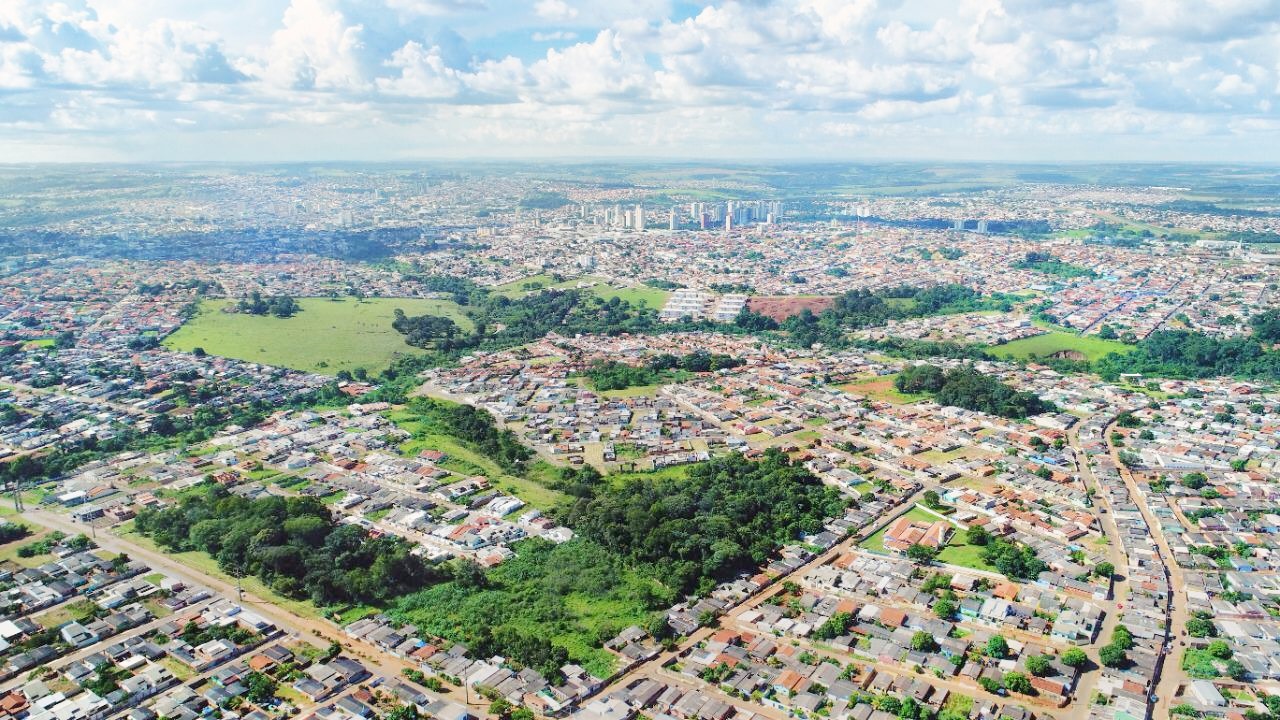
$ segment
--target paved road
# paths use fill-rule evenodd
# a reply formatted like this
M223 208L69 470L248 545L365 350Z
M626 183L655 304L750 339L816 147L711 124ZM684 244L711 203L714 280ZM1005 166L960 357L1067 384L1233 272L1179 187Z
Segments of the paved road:
M1188 678L1182 669L1173 638L1178 637L1185 627L1188 618L1186 586L1182 570L1177 564L1158 519L1151 511L1131 472L1119 460L1120 449L1109 439L1115 425L1113 420L1103 431L1112 460L1119 469L1119 473L1148 527L1150 535L1155 542L1155 547L1166 569L1166 580L1169 587L1170 605L1165 609L1168 623L1167 655L1159 666L1157 682L1153 693L1159 698L1153 709L1152 717L1161 718L1168 717L1177 691L1188 683Z
M1106 513L1098 513L1102 532L1108 540L1109 560L1119 573L1113 583L1113 599L1102 604L1106 613L1102 626L1093 643L1082 646L1089 654L1092 662L1089 670L1082 674L1075 689L1075 699L1062 716L1062 720L1082 720L1088 717L1094 689L1103 672L1097 657L1097 651L1108 642L1120 619L1119 604L1126 602L1129 594L1129 584L1127 576L1128 561L1121 534L1114 520L1113 510L1109 505L1108 496L1092 469L1080 443L1078 422L1068 433L1068 442L1075 456L1078 471L1087 488L1095 490L1094 499Z

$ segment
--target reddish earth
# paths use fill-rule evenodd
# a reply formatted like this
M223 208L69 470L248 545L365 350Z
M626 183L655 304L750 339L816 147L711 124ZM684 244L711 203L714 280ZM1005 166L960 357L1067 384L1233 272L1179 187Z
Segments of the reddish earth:
M800 313L803 309L807 308L816 314L832 306L834 297L805 297L773 296L771 297L752 297L748 299L747 306L749 310L768 316L780 322L789 317Z

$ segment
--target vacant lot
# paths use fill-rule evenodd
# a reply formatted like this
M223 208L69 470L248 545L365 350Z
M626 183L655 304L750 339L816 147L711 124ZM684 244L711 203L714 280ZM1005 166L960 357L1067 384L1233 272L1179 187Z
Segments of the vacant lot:
M616 297L633 305L639 306L643 303L648 308L659 310L663 307L671 292L642 285L627 287L613 287L601 278L593 276L574 277L557 282L550 274L540 274L492 287L491 292L515 298L545 289L576 289L580 283L595 283L583 289L584 293L591 294L606 300Z
M1095 336L1085 336L1063 331L1051 331L1044 334L999 345L992 348L992 353L998 356L1022 360L1030 360L1049 357L1059 353L1079 353L1084 359L1093 362L1113 352L1124 354L1130 351L1131 347L1120 342L1101 339Z
M335 301L325 298L303 298L298 301L303 311L288 319L222 312L231 302L224 299L210 299L202 303L199 314L166 339L165 346L188 352L199 346L210 354L326 374L362 367L372 372L385 368L397 354L419 351L405 343L402 336L391 327L395 309L399 308L409 315L435 314L450 317L467 331L473 326L456 303L440 300L376 298L358 302L350 298Z
M870 400L898 404L909 404L925 399L928 395L920 394L908 394L898 391L894 385L896 374L868 378L839 386L842 391L866 397Z
M801 313L803 309L808 309L816 315L834 304L834 297L816 296L777 296L775 297L750 297L747 302L747 307L750 311L759 313L770 317L779 322L787 318Z

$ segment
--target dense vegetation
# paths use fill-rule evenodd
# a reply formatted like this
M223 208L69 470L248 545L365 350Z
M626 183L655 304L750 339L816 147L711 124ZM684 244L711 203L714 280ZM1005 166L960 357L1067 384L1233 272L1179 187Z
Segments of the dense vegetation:
M1024 259L1013 265L1014 268L1034 270L1049 275L1065 279L1071 279L1081 277L1096 277L1096 273L1090 269L1064 262L1058 259L1049 253L1033 251L1027 253Z
M606 677L612 663L607 653L594 648L630 624L640 623L661 634L663 625L657 610L667 607L676 600L674 591L624 566L621 556L581 537L559 546L536 538L516 545L517 556L486 572L467 562L460 565L453 580L404 597L391 608L391 616L414 624L429 633L467 644L475 655L485 657L499 653L554 679L567 657Z
M1111 354L1096 363L1094 368L1104 379L1115 380L1121 373L1139 373L1152 376L1180 378L1199 378L1217 376L1233 376L1256 379L1274 379L1280 376L1280 351L1265 349L1256 337L1214 338L1201 333L1187 330L1162 330L1154 332L1136 345L1134 351L1123 355ZM1267 323L1261 325L1265 333L1271 325Z
M523 473L526 463L532 456L531 451L521 443L515 434L508 430L498 428L492 416L485 411L469 405L428 398L414 398L408 402L406 410L421 433L446 435L456 439L493 460L504 469L515 474Z
M1029 546L1019 544L997 537L990 537L981 553L982 560L1010 578L1021 579L1033 579L1047 569L1047 565L1037 557L1035 549Z
M594 389L600 391L619 390L635 386L653 385L674 378L677 371L692 372L712 372L717 370L737 367L743 364L742 360L726 355L698 351L682 356L667 354L658 355L643 365L636 366L616 361L596 361L584 374Z
M24 524L11 522L3 522L0 526L0 544L4 544L24 538L31 534L30 528Z
M1017 391L1001 382L995 377L982 373L968 365L946 371L932 365L924 364L905 368L894 380L895 388L903 393L916 394L929 394L938 403L1010 418L1023 418L1052 410L1054 405L1043 401L1033 393Z
M402 314L397 316L394 328L407 336L407 342L423 347L430 346L449 358L477 349L493 351L515 347L541 338L552 332L563 334L610 334L651 332L659 327L656 310L634 306L616 296L607 300L576 290L549 289L514 299L500 294L474 293L468 314L474 322L475 329L469 334L447 333L444 324L428 319L434 316L407 317Z
M289 318L300 309L295 300L289 296L279 296L267 299L262 296L260 292L255 290L251 294L249 298L242 299L237 305L238 312L255 315L265 315L270 314L280 318Z
M405 342L411 346L427 348L441 340L452 340L460 332L460 328L451 318L433 315L407 316L402 309L395 308L392 326L397 332L405 335Z
M848 347L847 331L883 325L890 320L967 312L990 309L1011 309L1011 300L995 296L985 298L971 288L955 284L941 284L927 287L901 286L871 292L863 289L852 290L837 297L832 307L817 315L806 309L784 321L781 326L795 343L807 347L817 342L833 347Z
M563 513L562 520L579 533L635 563L648 565L664 584L685 593L708 591L717 581L761 565L780 545L796 540L802 533L820 531L824 519L841 514L845 504L838 492L822 485L813 475L778 451L770 450L761 462L753 462L735 454L693 466L687 479L639 479L578 500Z
M1262 342L1271 343L1280 343L1280 309L1273 308L1252 316L1249 321L1256 339Z
M142 510L136 519L136 529L172 552L199 550L216 558L221 569L231 574L256 575L277 592L291 598L307 598L319 605L342 603L384 603L440 579L440 574L410 552L413 546L399 538L388 536L374 538L358 526L337 524L318 498L265 498L250 500L232 494L217 484L187 495L177 504L168 508Z

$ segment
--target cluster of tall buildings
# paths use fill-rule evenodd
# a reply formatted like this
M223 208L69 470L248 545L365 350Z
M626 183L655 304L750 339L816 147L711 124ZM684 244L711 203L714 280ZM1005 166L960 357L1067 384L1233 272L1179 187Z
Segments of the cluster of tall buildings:
M731 201L720 203L694 202L683 205L673 205L668 209L666 226L669 230L692 229L706 230L722 227L726 230L752 225L771 225L779 222L784 209L782 201ZM582 221L590 219L592 223L612 228L644 231L647 227L646 210L643 204L638 203L633 206L615 204L596 211L590 210L587 205L580 205L579 212Z

